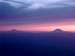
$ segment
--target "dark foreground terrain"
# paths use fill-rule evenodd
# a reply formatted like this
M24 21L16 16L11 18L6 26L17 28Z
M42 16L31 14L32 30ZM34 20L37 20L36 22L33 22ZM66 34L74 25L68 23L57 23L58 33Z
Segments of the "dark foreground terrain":
M0 56L75 56L75 33L63 32L52 32L38 33L33 33L19 32L1 32L0 35Z

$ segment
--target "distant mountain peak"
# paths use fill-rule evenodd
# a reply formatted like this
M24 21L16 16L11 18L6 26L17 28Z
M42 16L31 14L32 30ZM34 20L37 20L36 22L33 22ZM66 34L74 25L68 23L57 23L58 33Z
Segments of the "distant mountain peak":
M52 31L53 32L65 32L61 29L54 29L56 30Z
M10 30L13 32L14 32L18 31L15 29Z

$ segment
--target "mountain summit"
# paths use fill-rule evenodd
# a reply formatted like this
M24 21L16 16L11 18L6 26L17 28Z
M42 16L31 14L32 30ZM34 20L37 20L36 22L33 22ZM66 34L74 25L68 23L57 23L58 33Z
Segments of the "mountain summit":
M55 30L51 32L65 32L63 30L59 29L55 29Z
M17 30L16 29L12 29L11 32L17 32Z

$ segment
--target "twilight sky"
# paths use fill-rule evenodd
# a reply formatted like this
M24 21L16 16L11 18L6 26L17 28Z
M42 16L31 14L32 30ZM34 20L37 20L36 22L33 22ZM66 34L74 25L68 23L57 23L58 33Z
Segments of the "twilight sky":
M50 31L54 29L58 28L62 29L66 31L75 31L75 0L0 0L0 31L4 31L14 29L26 31Z

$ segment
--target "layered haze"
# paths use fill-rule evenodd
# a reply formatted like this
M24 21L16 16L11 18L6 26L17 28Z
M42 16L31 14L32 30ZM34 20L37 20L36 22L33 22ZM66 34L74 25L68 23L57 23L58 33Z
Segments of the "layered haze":
M15 29L23 31L51 31L57 28L59 28L65 31L70 31L75 32L75 1L73 0L0 0L0 31L8 31L14 29Z

